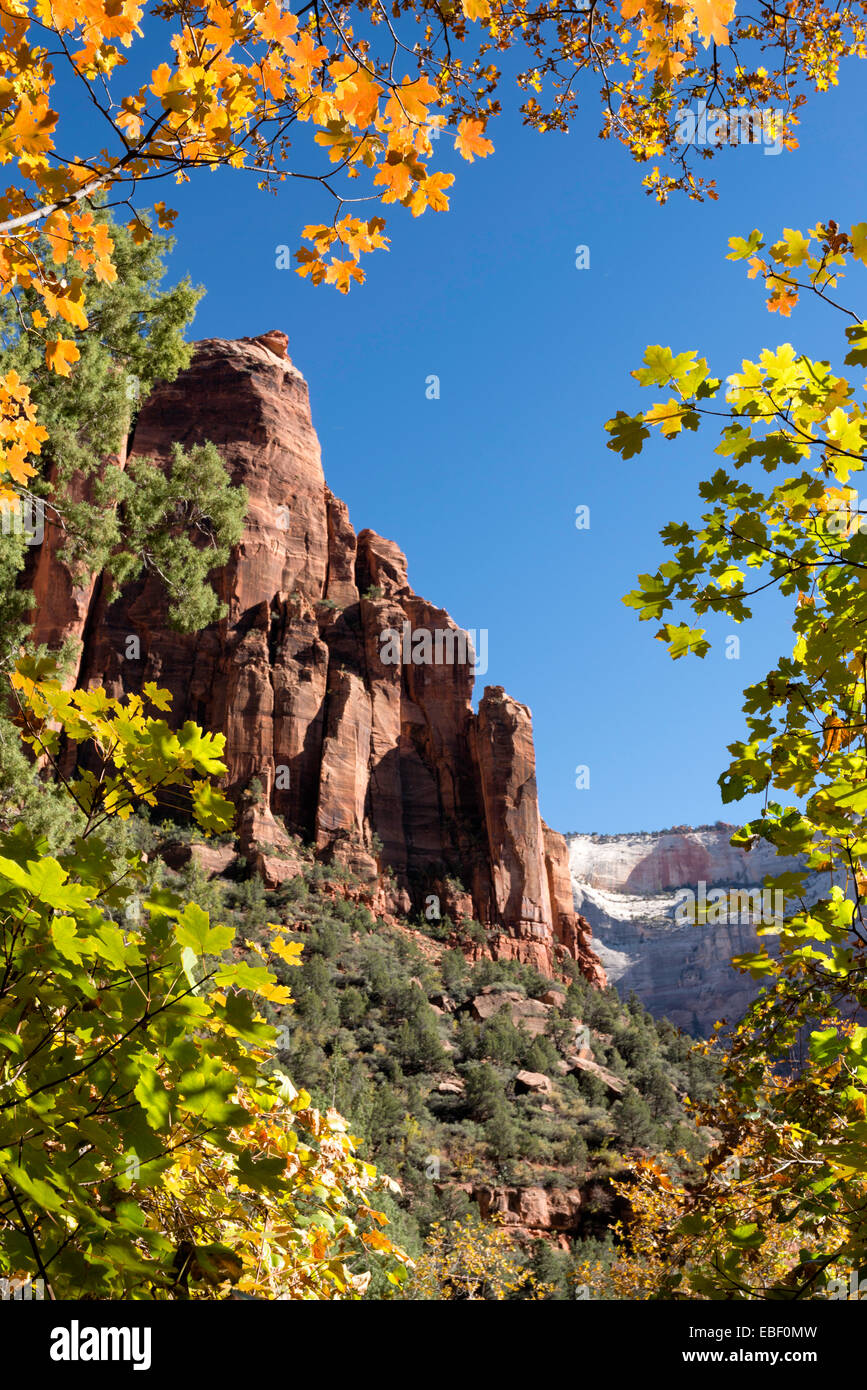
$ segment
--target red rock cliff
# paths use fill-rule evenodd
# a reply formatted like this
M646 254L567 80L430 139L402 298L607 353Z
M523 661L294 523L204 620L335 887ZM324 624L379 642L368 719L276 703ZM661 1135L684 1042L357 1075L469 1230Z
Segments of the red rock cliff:
M286 355L286 335L274 331L254 339L201 341L188 370L153 393L140 410L129 453L168 463L176 441L187 448L210 439L250 498L244 538L213 582L229 608L225 620L191 636L169 630L161 587L151 574L110 597L101 577L77 589L57 558L57 536L48 528L31 580L37 598L36 638L53 646L70 634L82 640L77 684L102 684L116 696L153 680L173 692L173 715L227 733L228 790L238 795L256 778L266 787L271 839L279 843L283 825L369 877L383 874L387 905L395 912L420 911L434 893L445 916L471 915L489 928L492 954L531 962L549 974L564 956L576 957L589 977L604 981L584 919L574 914L565 842L540 821L530 711L495 687L486 689L474 715L472 652L459 649L460 632L447 613L413 593L400 549L367 529L355 537L346 506L332 495L325 482L305 381ZM139 638L140 659L128 659L130 635ZM384 645L390 630L399 638L399 655Z

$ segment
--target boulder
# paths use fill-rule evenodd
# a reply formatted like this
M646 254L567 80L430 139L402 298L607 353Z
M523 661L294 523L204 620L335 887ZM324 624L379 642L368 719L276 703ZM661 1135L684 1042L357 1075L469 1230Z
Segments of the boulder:
M435 1089L439 1094L454 1095L462 1095L465 1090L465 1083L460 1077L447 1077L437 1083Z
M580 1055L574 1054L567 1057L558 1063L558 1067L564 1074L586 1072L596 1076L607 1088L610 1094L619 1096L627 1089L627 1082L617 1076L591 1059Z
M499 1013L501 1009L506 1009L509 1017L514 1025L522 1028L532 1036L536 1036L546 1030L551 1007L537 1000L527 999L520 991L505 989L495 986L487 986L466 1005L473 1019L484 1022Z
M552 1083L549 1077L542 1073L520 1070L515 1077L515 1095L530 1093L550 1094L552 1090Z
M282 856L268 855L259 853L254 856L252 863L253 869L261 878L265 887L269 889L277 889L287 882L303 873L303 862L292 856Z
M210 877L216 877L224 874L236 858L234 846L200 843L189 843L181 841L170 841L159 847L158 854L170 868L178 870L190 864L200 869Z

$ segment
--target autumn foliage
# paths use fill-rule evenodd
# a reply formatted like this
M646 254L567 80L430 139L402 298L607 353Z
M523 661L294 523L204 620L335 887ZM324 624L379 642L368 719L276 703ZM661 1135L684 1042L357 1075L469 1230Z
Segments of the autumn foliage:
M719 149L678 140L678 113L685 107L773 110L784 148L793 148L806 93L836 84L843 61L865 55L865 4L798 0L744 10L733 0L597 0L529 6L525 0L310 0L295 12L279 1L9 0L0 13L0 286L51 372L68 379L82 361L75 337L91 331L86 287L118 276L109 212L141 242L153 234L139 203L144 190L223 167L273 193L291 181L318 209L299 218L298 275L345 292L364 281L363 257L389 246L384 212L446 212L456 181L444 151L470 164L493 153L493 122L514 85L524 122L539 132L566 132L590 86L601 102L600 136L619 141L641 166L649 195L717 196L700 169ZM294 963L278 931L266 948L238 942L194 903L154 898L133 921L119 919L145 877L134 855L119 875L100 829L138 805L176 794L204 832L227 827L232 812L212 781L221 775L220 739L189 725L170 731L165 694L154 686L123 704L98 691L70 692L39 667L23 665L14 679L24 737L63 780L58 740L90 749L66 788L84 824L74 852L61 859L19 827L0 843L0 1254L5 1268L36 1268L50 1287L110 1297L203 1297L234 1284L267 1297L358 1297L366 1282L351 1260L372 1251L399 1283L406 1263L368 1199L381 1180L358 1157L339 1115L323 1115L274 1067L266 1005L289 998L275 972ZM688 1186L662 1166L643 1166L632 1189L637 1221L616 1285L627 1296L795 1296L823 1283L863 1249L867 1044L845 1009L866 1003L867 652L863 648L867 546L850 480L863 469L866 408L845 374L784 344L722 383L697 353L650 347L635 378L661 395L648 409L609 422L610 447L629 460L657 429L669 441L723 414L718 468L701 489L709 510L698 528L675 524L663 536L674 554L627 599L679 656L709 649L703 628L668 620L675 605L747 620L754 589L775 584L793 603L794 648L747 697L748 731L722 780L727 799L760 791L765 807L737 842L760 836L835 880L819 904L806 902L801 875L777 879L791 901L776 955L763 948L739 963L763 982L763 994L729 1046L725 1088L704 1122L723 1136L701 1182ZM867 225L828 222L767 244L757 230L730 248L766 286L768 307L787 318L805 291L831 304L847 261L867 263ZM419 1297L514 1297L520 1283L507 1241L469 1228L433 1234L418 1281ZM47 440L25 381L12 371L0 379L0 506L27 492ZM867 366L867 321L846 309L846 365ZM741 1172L721 1196L714 1165L734 1155ZM782 1066L808 1034L809 1066L792 1076ZM158 228L171 228L176 216L164 196L154 203ZM146 1174L138 1197L130 1195L129 1156ZM667 1260L664 1280L646 1272Z
M113 843L110 827L160 797L183 804L203 834L230 827L234 810L215 786L224 736L206 734L189 721L174 732L162 717L171 704L169 694L149 684L143 696L114 701L103 690L65 691L47 666L26 662L13 678L23 737L59 778L78 811L74 844L59 854L22 824L0 838L0 1268L6 1278L42 1277L48 1298L222 1298L233 1288L264 1299L353 1299L363 1295L375 1260L394 1285L403 1279L407 1259L385 1234L374 1194L396 1187L359 1158L347 1125L336 1111L321 1112L278 1066L267 1007L291 1004L290 990L277 976L297 965L301 946L285 942L283 927L270 927L267 946L241 940L194 902L149 886L142 855ZM79 746L86 765L67 777L55 761L61 739Z
M758 948L734 960L761 985L757 999L726 1041L720 1097L697 1116L717 1140L702 1181L675 1189L666 1173L649 1165L639 1174L633 1249L643 1249L656 1265L655 1297L778 1298L833 1297L863 1265L867 1160L867 1030L861 1022L867 1002L867 837L867 653L865 649L867 537L861 487L867 429L863 384L845 370L867 366L867 323L841 301L840 285L847 270L867 264L867 223L842 227L830 219L806 232L790 229L768 246L759 231L731 240L731 255L765 283L768 309L788 317L804 293L815 296L843 321L843 362L817 360L787 341L745 362L723 382L697 354L653 346L634 375L642 387L660 388L669 397L632 416L623 411L609 423L610 446L626 458L641 451L653 430L672 440L688 432L718 429L716 469L699 487L706 510L697 524L671 524L661 534L672 555L624 601L657 628L672 657L707 654L711 643L705 627L667 620L676 608L747 623L762 593L774 588L790 605L792 648L745 695L746 736L730 745L731 761L720 780L724 801L758 795L762 809L732 839L747 851L761 838L804 867L775 874L767 883L786 899L784 920L759 927Z

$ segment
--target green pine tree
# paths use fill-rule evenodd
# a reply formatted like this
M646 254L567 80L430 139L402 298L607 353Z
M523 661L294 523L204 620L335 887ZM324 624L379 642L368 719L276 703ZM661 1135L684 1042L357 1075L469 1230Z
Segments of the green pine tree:
M197 630L220 617L224 609L208 580L209 572L225 562L242 532L247 503L245 490L233 486L217 450L210 443L186 453L176 447L170 473L144 459L134 459L125 471L112 460L130 433L138 406L160 379L170 381L189 363L191 350L184 337L203 292L186 278L167 290L161 288L172 240L158 234L140 245L103 210L98 216L110 224L118 275L112 284L87 278L88 328L63 327L81 355L66 379L47 369L42 341L20 329L36 293L22 288L0 299L0 374L13 370L29 382L39 421L49 431L30 494L45 507L46 524L59 524L64 532L63 556L79 579L102 569L110 583L123 584L149 568L160 574L169 594L169 622L183 631ZM13 726L5 695L0 704L0 831L23 819L57 848L66 842L76 820L75 808L50 785L39 780ZM29 642L32 596L25 585L28 544L5 519L0 535L0 672L9 670ZM61 668L73 653L61 652Z

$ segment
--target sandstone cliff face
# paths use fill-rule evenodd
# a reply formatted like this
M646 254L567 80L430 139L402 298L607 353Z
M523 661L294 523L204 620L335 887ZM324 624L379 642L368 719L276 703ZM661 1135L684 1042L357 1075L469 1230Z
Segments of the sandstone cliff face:
M748 852L730 846L732 827L614 836L574 835L567 837L575 905L592 925L594 949L621 995L633 989L651 1013L695 1034L708 1036L717 1020L734 1023L743 1013L756 992L754 981L731 966L731 957L757 949L756 913L737 910L747 897L736 890L761 890L765 876L798 866L796 861L776 857L771 846L761 840ZM698 896L702 882L708 892L719 887L733 894L727 920L699 925L680 924L674 919L678 890L689 889ZM818 877L810 885L811 893L820 889ZM750 905L759 905L754 892Z
M233 477L250 495L243 539L213 581L228 610L225 620L191 636L169 630L161 583L151 574L111 595L101 575L77 588L57 558L58 538L49 526L29 579L37 597L34 636L53 647L70 635L82 642L76 683L102 684L114 695L140 690L149 679L173 692L173 720L191 719L226 734L227 789L237 797L257 778L266 790L263 812L242 834L245 852L272 883L295 871L280 837L294 832L376 884L377 906L393 912L422 911L434 894L444 915L471 915L488 927L491 954L530 962L549 974L570 955L599 983L604 979L583 920L573 909L565 841L543 825L539 815L530 711L496 687L485 689L477 714L472 711L473 658L448 614L413 593L399 547L366 529L356 537L345 506L326 487L304 379L286 355L287 337L276 331L251 339L198 342L191 365L174 383L161 385L142 406L128 453L169 464L173 444L215 443ZM399 635L399 659L383 643L390 630Z

